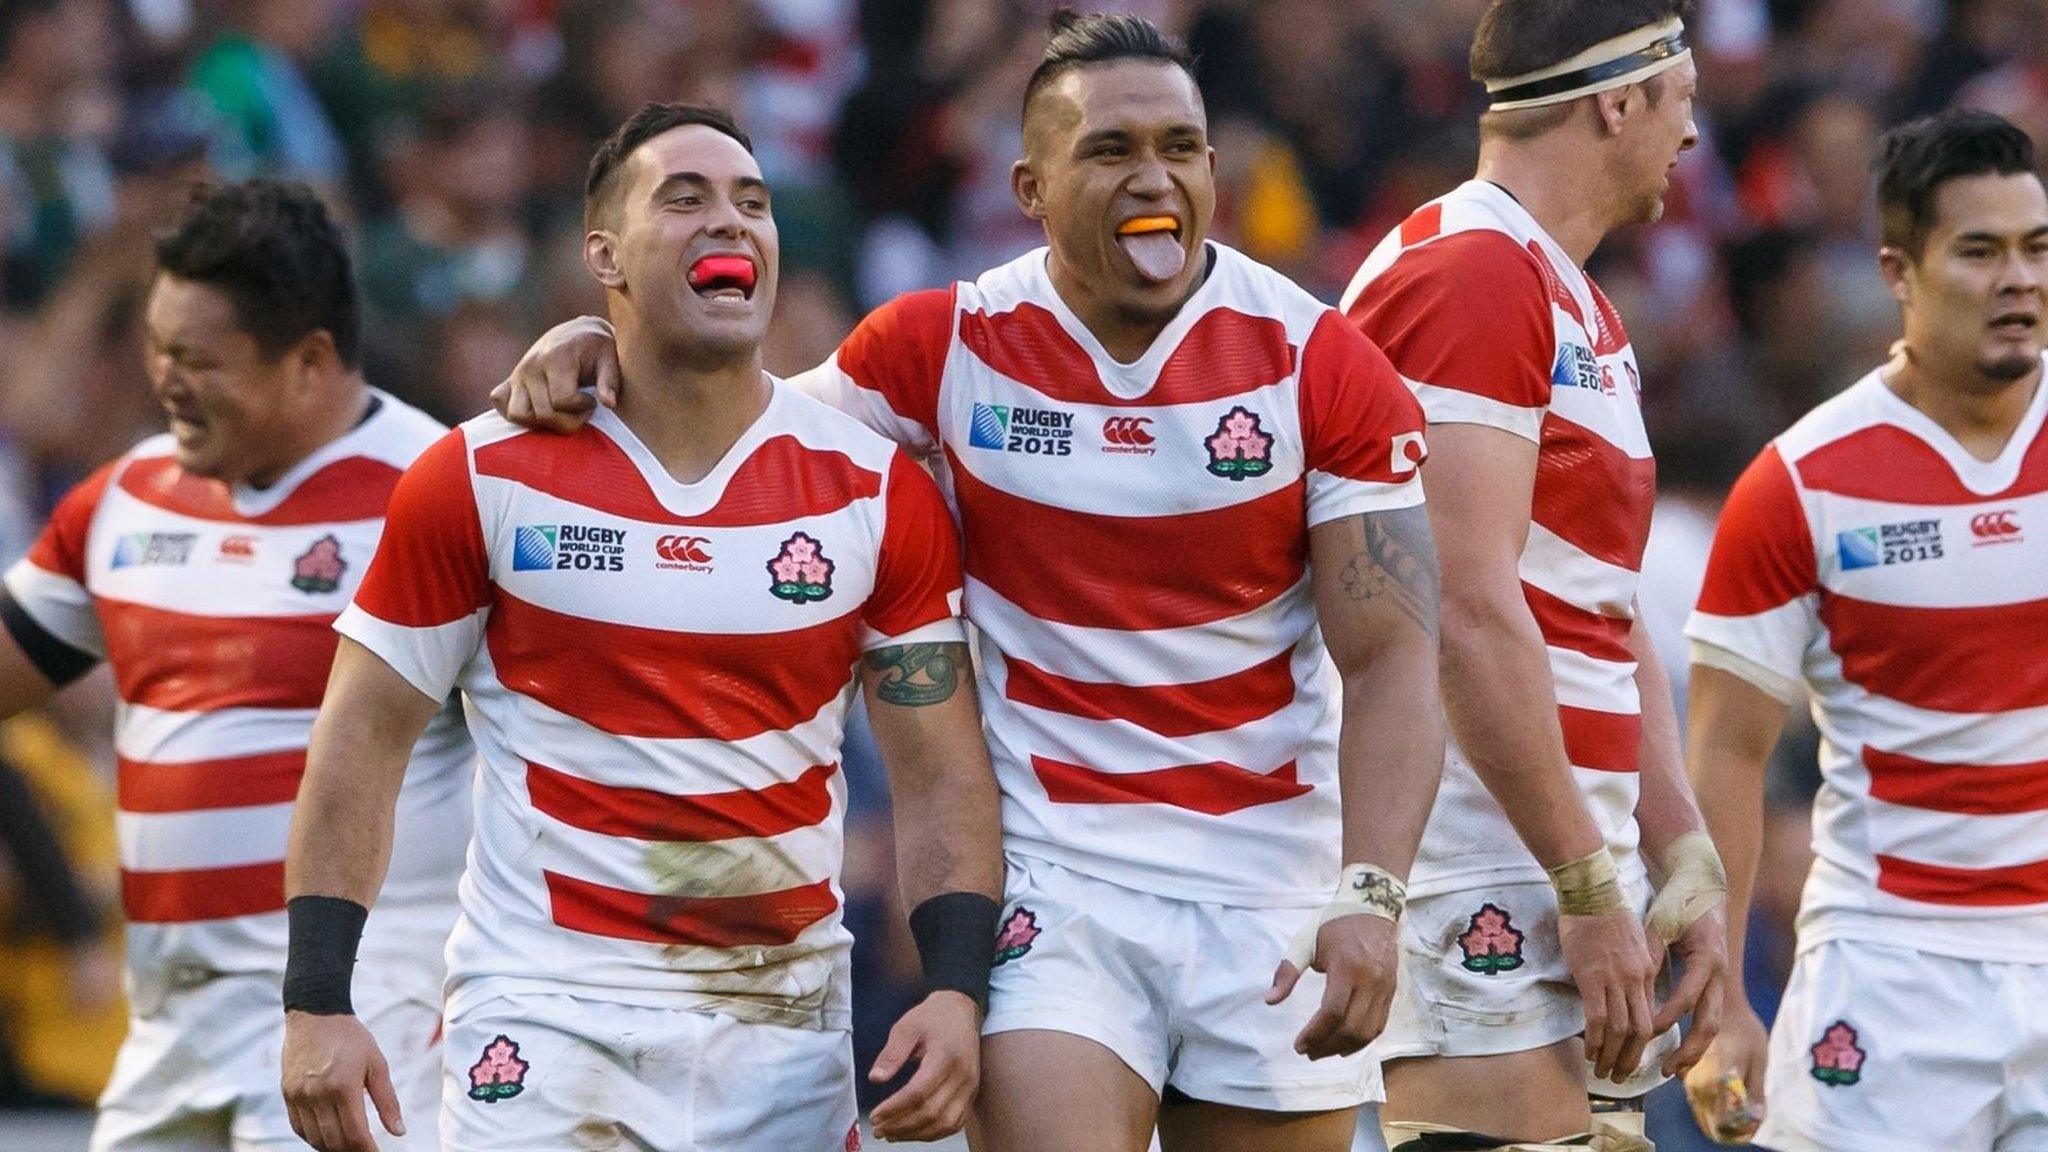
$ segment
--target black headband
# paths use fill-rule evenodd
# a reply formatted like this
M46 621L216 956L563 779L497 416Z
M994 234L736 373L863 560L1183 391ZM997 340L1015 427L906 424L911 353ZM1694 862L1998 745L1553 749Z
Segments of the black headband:
M1502 104L1552 96L1609 80L1681 54L1689 48L1684 31L1680 31L1633 53L1606 62L1570 72L1512 87L1491 91L1489 95L1492 102Z

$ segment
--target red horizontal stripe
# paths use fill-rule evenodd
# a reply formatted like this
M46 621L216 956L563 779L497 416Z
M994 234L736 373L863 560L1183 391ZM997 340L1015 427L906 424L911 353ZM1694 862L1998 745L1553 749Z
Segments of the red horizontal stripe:
M2048 860L2019 865L1984 869L1960 868L1929 864L1878 854L1878 886L1880 890L1911 900L1944 905L1994 907L2048 903Z
M1650 458L1634 458L1598 434L1551 412L1543 419L1537 473L1532 500L1532 520L1589 555L1629 571L1638 571L1647 541L1656 487L1655 461Z
M1790 474L1774 444L1765 448L1737 481L1723 507L1708 562L1698 606L1702 612L1723 616L1747 616L1763 613L1809 594L1818 584L1816 557L1806 513Z
M122 871L123 908L129 921L141 923L172 923L212 920L282 911L285 906L283 861L276 861L233 867L171 871Z
M316 708L321 702L337 642L330 614L276 617L224 617L187 614L101 597L96 602L120 696L127 703L171 711L202 712L234 707Z
M2048 760L2004 765L1939 764L1865 746L1862 757L1871 777L1871 796L1887 802L1932 811L1972 815L2004 815L2048 810Z
M1828 632L1829 645L1841 658L1845 678L1872 693L1914 706L1949 712L1984 713L2048 706L2048 658L2043 657L2043 638L2048 636L2048 599L1980 608L1929 608L1886 605L1841 595L1823 588L1818 613Z
M857 385L879 394L895 414L919 425L935 437L937 400L954 331L955 291L954 287L907 292L869 313L842 342L835 356L839 369Z
M685 897L635 893L544 871L555 924L591 935L669 945L692 945L719 948L784 945L793 942L806 928L830 915L839 906L828 881L764 894L732 897Z
M1033 755L1031 759L1034 771L1053 804L1161 804L1218 817L1245 809L1295 798L1311 792L1313 786L1298 782L1296 762L1290 761L1263 775L1226 762L1184 765L1141 772L1113 773Z
M303 748L248 756L194 762L160 763L118 758L117 799L120 810L133 813L167 813L262 806L294 801L307 756Z
M1871 501L1911 505L1968 505L2010 500L2048 490L2048 432L2038 433L2027 451L2014 483L1998 494L1974 493L1964 486L1947 460L1917 435L1895 425L1879 424L1856 431L1801 457L1795 466L1806 488Z
M573 435L525 434L485 445L474 453L477 474L511 480L564 501L610 515L653 523L697 527L745 527L826 515L881 492L882 477L841 452L808 448L790 434L772 437L755 448L729 478L717 504L701 514L685 517L661 504L641 472L619 445L599 429L587 428Z
M1559 705L1558 709L1564 744L1569 763L1576 767L1602 771L1631 773L1638 772L1641 742L1641 718L1639 714L1620 714Z
M1633 622L1579 608L1525 581L1522 585L1524 595L1546 643L1551 646L1573 650L1596 659L1620 663L1632 662L1635 658L1627 643Z
M658 738L707 738L731 741L792 727L812 717L848 684L859 648L857 612L807 628L766 634L684 633L636 627L555 613L496 588L485 636L498 678L507 687L612 735Z
M529 761L527 780L531 801L538 811L573 827L600 834L664 841L713 841L744 837L768 837L819 824L831 813L832 800L828 786L837 764L812 766L796 779L759 789L697 794L674 794L599 784Z
M120 489L153 506L185 516L219 522L266 526L304 526L381 519L402 470L379 460L354 455L326 465L300 483L277 507L251 517L236 511L230 488L222 482L185 473L170 456L137 460L119 474Z
M1080 681L1062 677L1016 657L1005 658L1007 673L1006 698L1021 704L1094 720L1123 720L1163 736L1179 737L1231 729L1275 713L1294 700L1296 689L1291 667L1292 649L1243 671L1196 683L1142 686Z
M1121 517L1069 511L1011 495L976 478L950 448L948 452L962 524L966 571L1032 616L1072 625L1133 631L1196 626L1240 615L1271 601L1301 580L1306 560L1304 485L1300 479L1284 488L1222 509L1156 517ZM1132 579L1142 572L1143 594L1132 594ZM1189 480L1230 483L1202 473Z
M1282 321L1225 308L1209 309L1185 334L1146 393L1134 398L1115 395L1102 386L1092 358L1048 309L1024 302L1008 312L965 314L961 320L961 342L993 370L1057 402L1114 407L1138 407L1206 402L1236 397L1292 376L1297 357Z

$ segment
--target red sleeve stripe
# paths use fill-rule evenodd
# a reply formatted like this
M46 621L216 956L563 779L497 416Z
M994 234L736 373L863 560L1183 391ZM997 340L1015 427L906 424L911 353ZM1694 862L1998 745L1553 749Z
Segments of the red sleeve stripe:
M1397 483L1413 473L1426 457L1424 409L1381 351L1335 310L1325 312L1305 343L1298 396L1307 467L1332 476L1376 483ZM1394 453L1397 442L1401 444L1402 468L1397 472Z
M1641 718L1639 714L1611 713L1560 705L1558 711L1567 759L1573 767L1606 772L1633 773L1638 771L1641 746Z
M1411 381L1478 395L1518 408L1540 408L1548 405L1557 330L1540 261L1501 232L1479 229L1456 233L1423 247L1405 251L1354 300L1347 316L1383 351L1401 375Z
M2006 907L2048 903L2048 860L2025 864L1981 869L1962 868L1924 863L1878 853L1878 889L1896 896L1924 903L1971 907Z
M1192 764L1138 772L1110 772L1033 755L1030 762L1051 803L1074 805L1162 804L1211 816L1225 816L1241 810L1293 799L1313 791L1312 785L1299 782L1296 761L1290 761L1264 775L1226 762Z
M123 906L128 921L139 923L176 923L228 919L234 917L281 912L285 906L283 861L275 861L240 866L173 871L122 871Z
M696 794L675 794L600 784L528 760L527 785L535 809L567 825L593 833L655 841L705 842L753 837L770 837L822 823L829 815L833 804L828 784L838 767L832 763L807 768L798 778L759 789Z
M870 313L843 342L834 357L840 371L860 387L879 394L894 413L923 427L933 439L937 438L937 408L946 359L953 339L956 289L951 287L906 293Z
M950 448L947 453L962 523L966 572L1028 614L1056 623L1129 631L1192 627L1238 616L1272 601L1300 582L1306 565L1305 486L1300 479L1284 488L1222 509L1156 517L1116 517L1068 511L1009 494L977 479ZM1133 557L1145 558L1142 596L1131 595Z
M617 736L734 741L791 728L811 718L846 687L858 652L857 615L847 615L804 629L762 634L681 633L598 621L557 613L521 600L499 588L486 626L486 641L501 684L606 733Z
M1710 555L1699 604L1700 612L1727 617L1755 616L1804 597L1818 588L1816 559L1805 511L1791 476L1774 445L1766 448L1739 478L1721 514Z
M1611 565L1639 572L1655 501L1656 471L1654 459L1632 457L1594 432L1558 416L1554 410L1544 417L1531 510L1532 520L1586 554Z
M131 813L172 813L262 806L294 802L305 763L305 750L296 749L195 762L159 763L117 757L117 801L120 811Z
M934 481L906 454L898 450L891 461L885 525L873 591L862 613L870 629L885 637L899 637L952 617L962 581L957 528Z
M1576 651L1595 659L1619 663L1633 662L1635 657L1628 643L1632 621L1583 610L1525 581L1521 584L1524 595L1547 645Z
M246 516L236 510L230 489L224 483L187 474L169 457L155 457L133 461L120 475L119 486L126 493L157 508L195 519L260 526L305 526L381 519L402 470L370 457L355 456L334 461L300 483L278 506L256 516Z
M65 578L82 587L87 583L87 549L91 522L103 497L108 482L120 461L102 466L64 496L27 555L27 559L37 567Z
M2048 431L2038 434L2024 457L2014 483L1998 494L1979 494L1964 487L1953 468L1941 454L1916 435L1894 425L1882 424L1858 430L1800 457L1796 466L1801 480L1808 489L1869 501L1908 505L1965 505L2016 499L2048 490ZM1873 460L1883 460L1883 467L1871 467Z
M2042 657L2042 637L2048 636L2048 599L1990 607L1958 608L1901 607L1862 600L1821 589L1818 611L1832 649L1841 659L1844 678L1874 694L1917 707L1946 712L1987 713L2048 706L2048 660Z
M1144 686L1086 682L1063 677L1014 656L1004 659L1007 676L1005 696L1016 703L1085 719L1128 722L1169 739L1229 730L1276 713L1293 701L1297 689L1291 669L1294 653L1291 649L1242 671L1200 682Z
M544 870L554 922L564 928L596 936L658 944L723 948L790 945L805 929L831 915L839 906L828 881L764 894L732 897L692 897L633 893Z
M1109 407L1138 407L1205 402L1239 396L1285 379L1295 371L1296 354L1282 321L1223 308L1209 310L1191 327L1162 368L1151 390L1136 399L1117 396L1103 386L1091 357L1047 308L1024 302L1008 312L965 314L961 322L962 343L991 369L1058 402Z
M861 467L841 452L808 448L791 435L776 436L760 444L735 471L716 506L700 514L686 517L664 505L623 450L600 430L588 429L571 436L528 433L479 447L474 456L477 475L510 480L563 501L606 514L649 523L708 528L746 527L830 514L881 491L881 474Z
M1870 776L1870 794L1878 800L1919 809L1965 815L2004 815L2048 811L2048 760L2002 765L1946 764L1926 761L1865 746L1862 757Z
M223 617L191 615L101 597L98 607L119 692L125 702L166 711L206 712L235 707L316 709L322 700L337 641L330 614L278 617Z

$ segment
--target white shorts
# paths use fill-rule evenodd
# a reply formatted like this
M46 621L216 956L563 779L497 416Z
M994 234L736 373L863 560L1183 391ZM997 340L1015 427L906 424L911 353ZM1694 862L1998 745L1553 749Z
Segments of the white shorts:
M1290 939L1317 910L1250 908L1181 901L1138 892L1035 859L1009 854L1006 904L984 1035L1038 1028L1082 1036L1104 1045L1160 1093L1169 1086L1197 1100L1260 1110L1302 1112L1351 1108L1383 1099L1377 1066L1361 1054L1311 1061L1293 1051L1294 1040L1320 1006L1323 976L1307 972L1284 1002L1270 1007L1263 1000Z
M1970 960L1856 940L1833 940L1807 947L1798 957L1771 1034L1765 1118L1757 1143L1785 1152L2048 1152L2048 965Z
M101 1100L90 1144L91 1152L302 1152L305 1146L292 1131L280 1088L284 1023L280 975L259 973L220 976L183 983L176 977L135 995L128 1032ZM434 1152L440 1057L438 1000L397 994L359 969L352 1000L389 1061L409 1135L393 1138L368 1114L382 1152Z
M572 1149L652 1148L668 1152L836 1152L857 1146L853 1061L850 1034L748 1022L705 1011L628 1005L561 994L512 993L475 1001L451 1013L448 1023L442 1109L442 1147L449 1152L561 1152Z
M1563 960L1557 934L1557 908L1554 890L1547 881L1496 884L1411 898L1403 918L1403 969L1386 1033L1371 1051L1378 1060L1436 1056L1463 1057L1503 1054L1544 1048L1584 1032L1585 1019L1578 991ZM1588 1080L1592 1091L1604 1096L1633 1099L1665 1080L1657 1068L1681 1040L1675 1027L1647 1047L1636 1073L1626 1084ZM1638 912L1646 910L1651 896L1647 885L1637 885L1627 893Z

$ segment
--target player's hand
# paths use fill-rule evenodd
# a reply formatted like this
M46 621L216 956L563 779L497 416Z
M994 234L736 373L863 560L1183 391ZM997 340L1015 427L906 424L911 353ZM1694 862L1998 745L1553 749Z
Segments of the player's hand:
M1356 1053L1376 1038L1385 1026L1395 989L1399 952L1397 923L1380 916L1361 913L1330 919L1317 932L1312 968L1327 976L1322 1004L1295 1040L1295 1050L1313 1060ZM1275 1005L1290 996L1302 973L1292 960L1281 961L1266 1001Z
M1721 1030L1685 1076L1686 1092L1702 1131L1719 1143L1746 1144L1766 1114L1764 1091L1769 1036L1760 1018L1748 1005L1739 988L1724 992Z
M1660 1008L1652 1026L1656 1035L1661 1035L1690 1012L1694 1021L1681 1045L1667 1056L1660 1068L1665 1076L1683 1075L1696 1064L1720 1031L1723 995L1727 966L1725 922L1722 908L1718 905L1696 919L1670 947L1670 956L1682 966L1682 976L1670 999Z
M1634 1071L1648 1042L1656 1035L1651 1005L1655 977L1660 965L1646 939L1642 925L1631 910L1619 909L1605 914L1586 916L1562 915L1559 919L1559 936L1563 958L1582 997L1586 1020L1585 1047L1596 1078L1622 1082Z
M598 404L615 408L622 376L613 332L607 320L583 315L550 328L526 353L507 379L491 391L491 401L500 415L520 426L561 433L574 432L587 422Z
M387 1132L402 1137L406 1131L387 1063L366 1027L354 1016L288 1012L282 1056L282 1086L293 1130L318 1152L377 1152L362 1099L367 1091Z
M870 1115L871 1130L877 1138L887 1141L931 1142L953 1135L963 1127L979 1086L980 1031L979 1010L974 1001L960 992L934 991L896 1022L870 1073L871 1082L882 1083L894 1077L908 1062L915 1061L918 1068L907 1084L876 1106Z

